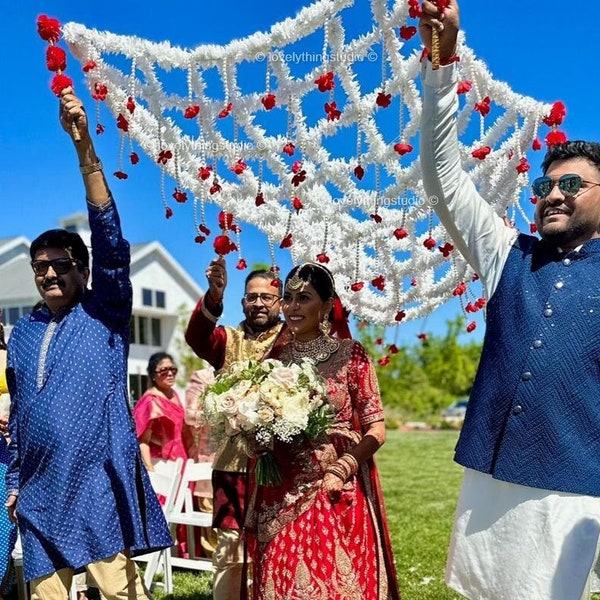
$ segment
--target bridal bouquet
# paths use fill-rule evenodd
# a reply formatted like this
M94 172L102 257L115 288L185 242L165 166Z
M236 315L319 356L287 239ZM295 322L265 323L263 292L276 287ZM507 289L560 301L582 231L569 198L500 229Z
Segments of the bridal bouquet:
M317 372L313 362L307 359L300 364L285 365L278 360L268 359L263 361L241 361L234 363L230 369L217 377L214 384L207 389L201 400L205 418L213 426L216 437L243 435L250 438L252 446L261 448L256 467L256 481L262 485L280 485L281 477L273 455L269 449L275 439L289 444L302 436L315 437L324 431L333 421L333 409L327 402L327 393L325 383Z

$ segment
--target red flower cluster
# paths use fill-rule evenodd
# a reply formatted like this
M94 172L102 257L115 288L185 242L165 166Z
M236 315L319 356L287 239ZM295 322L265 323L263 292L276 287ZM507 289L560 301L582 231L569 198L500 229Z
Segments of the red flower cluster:
M451 243L447 242L443 246L439 246L438 248L439 250L446 259L454 249L454 247Z
M192 119L194 118L199 114L200 110L200 106L198 105L189 105L185 110L184 114L184 118L188 119Z
M394 150L400 155L402 156L406 154L411 152L413 150L413 146L409 144L403 143L396 143L394 146Z
M381 107L384 108L388 108L391 103L391 94L384 94L386 93L382 91L378 93L376 100L376 104Z
M199 179L203 180L203 181L208 179L211 175L213 169L211 165L205 165L207 166L203 166L199 167L198 171L198 175Z
M94 100L105 101L108 91L106 85L95 82L94 89L91 95Z
M489 96L487 96L479 103L475 103L474 110L478 112L483 116L485 116L490 113L491 108L490 106L491 100Z
M157 163L163 165L167 164L168 160L172 159L173 155L171 151L169 150L161 150L157 159Z
M117 118L117 128L120 129L124 132L128 132L129 123L128 122L126 118L120 113L119 114Z
M374 287L380 291L384 291L385 287L385 279L383 275L379 275L371 281L371 283Z
M334 73L330 71L324 74L317 78L314 82L318 87L319 91L323 92L332 90L335 86Z
M424 247L428 249L428 250L432 250L436 247L437 243L435 239L431 237L428 237L423 243Z
M230 167L230 171L238 175L242 174L246 169L247 167L246 163L244 163L242 159L238 159L238 160L235 164Z
M261 102L266 110L270 110L275 107L276 103L276 95L272 93L269 93L261 99Z
M282 240L280 244L280 248L283 249L291 247L293 242L292 239L292 233L288 233Z
M488 146L484 146L472 151L471 155L475 158L479 160L483 160L490 154L491 150L492 149Z
M400 37L404 40L408 40L412 38L417 32L417 28L414 26L401 26L400 29Z
M51 90L55 95L60 96L61 91L67 87L72 87L73 83L71 78L61 73L54 76L51 82Z
M175 188L174 192L171 196L179 203L185 203L187 200L187 194L179 189L180 188Z
M324 108L327 115L327 121L339 120L341 115L341 111L337 109L337 104L334 100L330 103L325 103Z
M215 238L213 245L216 253L222 256L237 250L237 247L231 240L228 235L220 235Z
M563 102L557 101L553 105L550 112L547 116L543 118L543 122L547 125L551 127L561 125L566 115L566 108Z
M58 41L60 37L60 23L57 19L48 17L47 15L40 15L37 20L37 30L40 37L44 40L50 43L54 43Z
M472 87L472 82L468 80L464 80L466 81L459 82L457 89L457 94L461 95L466 93L470 91Z
M64 50L58 46L50 45L46 51L46 64L48 69L53 72L62 71L66 69L66 54Z
M411 18L418 18L420 17L422 13L421 8L421 4L419 0L408 0L409 8L409 9L408 13Z
M230 102L218 113L218 118L226 118L231 113L232 109L232 103Z

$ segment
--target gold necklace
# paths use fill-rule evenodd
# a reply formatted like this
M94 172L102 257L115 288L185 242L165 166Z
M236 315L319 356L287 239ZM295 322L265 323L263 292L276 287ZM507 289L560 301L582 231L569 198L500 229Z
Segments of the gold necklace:
M305 342L300 341L294 338L291 345L291 354L294 362L299 362L304 358L308 358L318 363L327 361L339 348L340 344L339 340L334 339L328 336L320 335L319 337Z

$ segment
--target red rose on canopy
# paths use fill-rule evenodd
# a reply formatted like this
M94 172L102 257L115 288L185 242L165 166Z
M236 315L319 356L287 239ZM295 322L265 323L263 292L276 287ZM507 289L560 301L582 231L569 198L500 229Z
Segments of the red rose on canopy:
M47 68L51 71L64 71L66 68L66 54L64 50L58 46L50 45L46 51L46 60Z
M130 114L133 114L135 110L136 106L134 98L130 96L127 101L126 106L127 109Z
M319 77L315 80L315 84L317 84L319 91L323 92L332 90L335 87L334 74L333 72L327 72Z
M288 233L282 240L280 244L280 248L285 249L283 248L288 248L292 246L292 234Z
M271 110L276 104L276 95L272 93L269 93L261 99L261 102L266 110Z
M256 195L255 202L255 206L257 206L257 207L263 204L265 204L264 196L262 192L260 192Z
M388 108L391 103L391 94L386 94L383 91L378 93L376 100L376 105L377 105L383 108Z
M325 264L330 262L330 260L326 253L319 253L316 258L319 263L321 263Z
M408 40L412 38L416 33L418 29L414 26L403 26L401 27L400 28L400 37L404 40Z
M199 167L198 172L198 176L201 180L205 180L209 178L211 174L212 170L212 166L208 165L209 166L203 166Z
M471 153L473 157L479 160L483 160L490 154L491 150L492 149L488 146L484 146L475 150Z
M73 85L72 79L64 74L56 74L53 78L51 82L51 89L55 95L60 96L62 90Z
M37 20L37 27L38 33L43 40L53 43L57 42L60 37L60 23L57 19L48 17L47 15L40 15Z
M413 146L409 144L401 143L396 143L394 146L394 150L399 154L402 156L406 154L411 152L413 150Z
M282 151L289 156L293 155L295 151L295 146L292 142L287 142L283 147Z
M457 89L457 94L461 95L470 91L472 87L472 82L467 80L466 80L459 83Z
M491 100L489 96L487 96L479 103L475 103L474 110L478 112L483 116L485 116L490 113L491 108L490 106Z
M363 167L360 164L355 167L354 172L355 177L359 180L361 180L364 176L365 172Z
M360 281L358 281L351 284L350 288L353 292L357 292L361 290L364 286L364 282Z
M200 110L200 106L198 105L189 105L185 110L184 114L184 118L188 119L192 119L194 118L199 114Z
M175 188L174 192L172 195L175 200L179 203L185 203L187 200L187 194L179 189L180 188Z
M224 235L220 235L215 237L214 244L214 248L216 253L222 256L237 250L237 246L232 242L228 236Z
M399 240L406 238L408 236L408 232L403 228L397 228L393 233L394 237Z
M543 118L544 123L549 126L561 125L566 115L566 109L565 104L559 101L554 103L550 111L549 115Z

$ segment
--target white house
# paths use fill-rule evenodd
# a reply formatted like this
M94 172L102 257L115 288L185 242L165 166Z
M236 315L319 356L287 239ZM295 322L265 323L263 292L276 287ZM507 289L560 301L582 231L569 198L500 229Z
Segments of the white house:
M137 399L146 388L146 370L149 357L155 352L163 350L172 354L177 364L181 348L185 347L181 320L190 314L203 291L192 278L174 259L160 243L156 242L131 245L131 276L133 291L133 307L129 364L129 382L131 399ZM28 314L40 298L34 283L29 254L30 241L23 236L0 239L0 307L8 339L12 327L21 316ZM80 234L89 247L90 236L87 215L78 213L60 220L61 227Z

